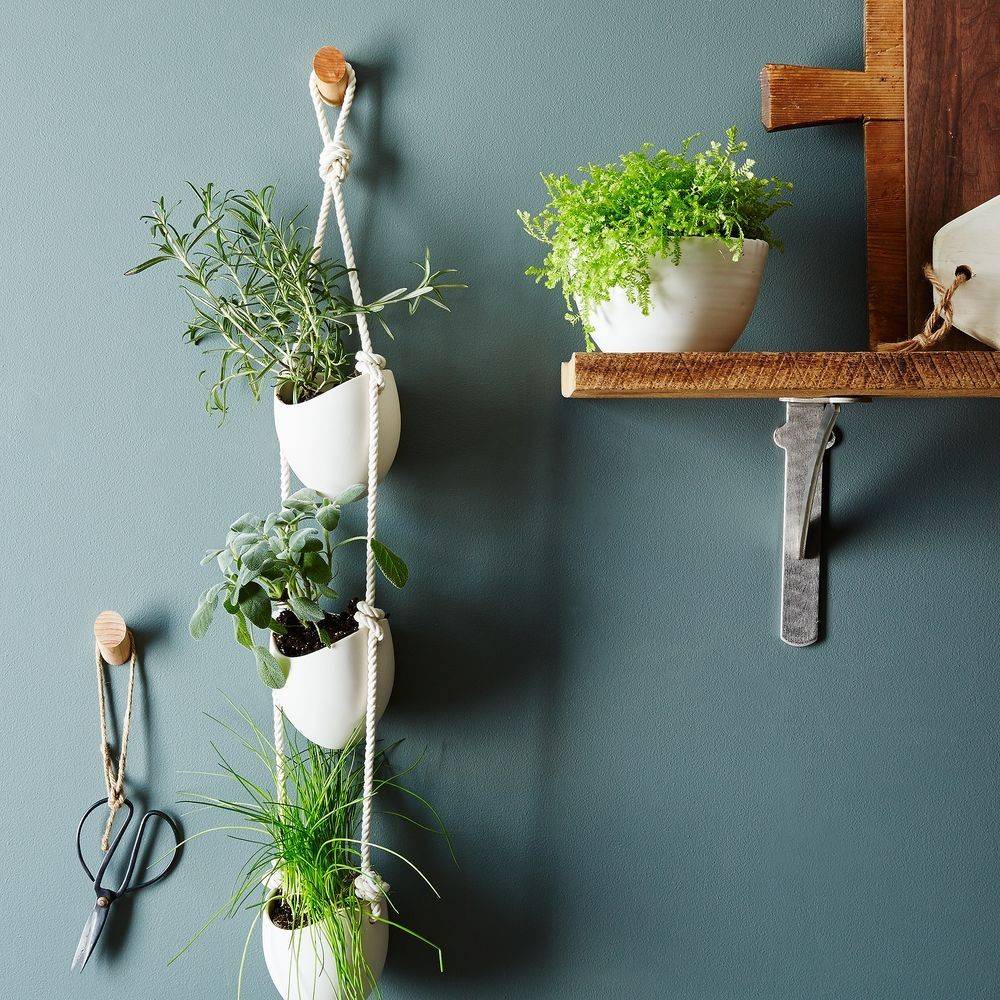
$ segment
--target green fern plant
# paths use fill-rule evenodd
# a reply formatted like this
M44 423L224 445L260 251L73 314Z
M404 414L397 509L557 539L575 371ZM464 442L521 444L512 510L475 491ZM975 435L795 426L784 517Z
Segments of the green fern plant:
M525 273L551 289L560 284L567 307L566 320L583 326L588 350L594 350L586 315L594 304L608 300L611 288L622 287L629 300L648 313L650 280L649 261L653 258L667 258L679 263L685 237L716 237L738 261L746 238L764 240L777 249L784 249L768 224L774 213L790 203L783 197L793 185L777 178L758 178L754 173L754 161L743 156L747 148L734 125L726 131L726 143L711 142L702 150L691 149L699 134L684 140L678 153L661 150L653 152L651 143L623 155L617 163L582 167L586 179L576 182L567 175L541 175L551 200L539 213L517 212L527 233L550 248L541 265L528 268Z

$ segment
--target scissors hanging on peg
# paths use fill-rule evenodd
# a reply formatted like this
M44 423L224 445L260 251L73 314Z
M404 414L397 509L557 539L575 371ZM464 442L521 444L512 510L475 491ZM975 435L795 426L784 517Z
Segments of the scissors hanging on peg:
M133 818L133 803L125 796L125 770L132 717L133 696L137 677L137 653L133 637L124 620L117 612L105 611L100 614L94 624L95 653L102 763L106 794L84 813L77 830L77 854L84 871L93 883L97 898L93 911L84 926L71 966L72 971L82 971L100 938L113 902L125 895L153 885L172 871L177 862L182 839L179 828L172 818L160 810L150 809L141 818L124 873L116 889L104 884L108 866ZM164 821L174 836L174 843L167 866L157 875L136 884L133 879L148 825L153 818ZM106 704L105 664L119 665L130 662L126 700L122 723L118 761L114 761L109 741ZM109 809L100 846L105 853L95 875L85 859L82 842L84 827L88 818L101 807ZM124 808L126 817L111 840L116 815Z
M179 828L172 818L160 810L152 809L145 812L140 821L125 871L117 888L113 889L104 884L107 869L131 822L134 810L131 801L125 798L121 804L126 813L125 819L95 874L90 869L83 853L82 838L85 822L95 811L108 803L103 797L93 804L82 817L77 832L77 853L81 865L94 886L97 898L93 911L84 926L71 966L72 971L82 971L100 938L112 906L116 900L127 894L149 887L166 877L174 868L178 860L182 840ZM163 871L149 879L136 883L132 881L149 822L155 818L164 820L175 838L169 861Z

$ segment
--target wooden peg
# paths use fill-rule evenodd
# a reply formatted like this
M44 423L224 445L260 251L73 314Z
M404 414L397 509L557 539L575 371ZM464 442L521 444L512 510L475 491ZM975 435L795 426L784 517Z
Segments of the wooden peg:
M347 65L343 53L333 46L324 46L317 51L312 62L313 70L317 78L320 95L326 104L337 107L342 104L348 81Z
M111 665L120 665L124 663L130 658L132 650L132 637L122 616L115 611L104 611L96 619L94 625L94 635L104 660Z

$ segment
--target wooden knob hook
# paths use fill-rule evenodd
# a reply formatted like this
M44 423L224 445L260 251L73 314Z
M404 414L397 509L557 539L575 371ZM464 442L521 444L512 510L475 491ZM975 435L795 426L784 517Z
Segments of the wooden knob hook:
M320 95L326 104L333 106L341 106L346 91L348 80L347 66L343 53L333 46L324 46L317 51L312 62L313 70L317 78Z
M103 658L109 665L120 665L124 663L130 658L132 651L132 637L122 616L115 611L103 611L96 619L94 625L94 635Z

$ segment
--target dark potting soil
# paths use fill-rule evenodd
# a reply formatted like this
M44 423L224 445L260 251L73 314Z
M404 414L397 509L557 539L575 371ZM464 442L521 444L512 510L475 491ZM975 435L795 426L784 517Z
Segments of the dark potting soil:
M273 924L283 930L293 930L305 925L305 921L298 919L291 908L280 896L270 902L269 915Z
M346 374L342 380L334 385L327 384L318 390L308 387L302 387L299 392L298 403L303 403L319 396L330 389L347 382L354 378L358 377L359 372L353 371ZM286 393L279 393L283 402L290 403Z
M325 643L318 633L316 624L302 624L290 609L285 609L278 616L277 620L286 630L285 635L275 634L275 643L280 653L288 657L305 655L316 651L323 647ZM357 631L358 625L354 617L358 601L352 599L343 611L338 613L328 613L322 622L316 623L325 634L329 645Z

